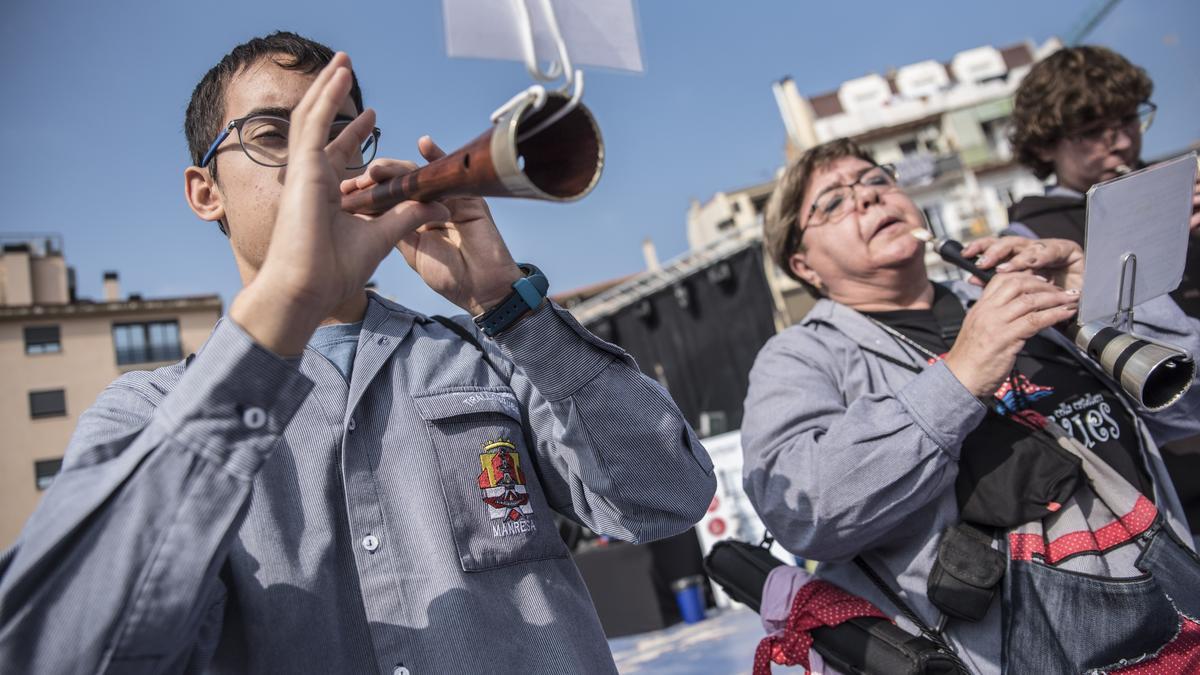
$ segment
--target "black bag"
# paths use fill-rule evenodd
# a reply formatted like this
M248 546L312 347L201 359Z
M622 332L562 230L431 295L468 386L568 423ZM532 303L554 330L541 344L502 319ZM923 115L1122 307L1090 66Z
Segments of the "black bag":
M812 630L813 647L829 665L849 675L946 675L959 672L958 660L936 643L923 636L913 636L886 619L874 617L861 617L848 620L834 627L820 627ZM771 570L785 564L768 551L770 539L765 539L766 546L731 540L718 541L704 560L704 567L710 578L718 583L730 597L760 612L763 588Z
M998 592L1006 567L1005 555L992 547L993 537L979 528L966 522L961 522L947 528L942 534L937 549L937 555L929 575L927 585L927 597L939 610L950 617L973 622L981 620L986 614Z
M1066 503L1084 477L1080 460L1060 446L1046 432L1037 432L990 410L983 420L963 441L956 484L956 494L962 520L983 526L1007 529L1049 515L1051 502Z
M760 612L763 588L769 574L773 569L786 564L769 552L769 546L755 545L736 540L729 539L716 542L704 560L704 568L709 577L720 585L731 598L751 608L756 612Z

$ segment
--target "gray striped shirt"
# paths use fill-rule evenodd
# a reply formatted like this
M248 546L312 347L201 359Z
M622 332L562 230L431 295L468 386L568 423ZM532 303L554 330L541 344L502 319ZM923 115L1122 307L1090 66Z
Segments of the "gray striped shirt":
M495 366L445 327L372 294L348 384L334 366L309 348L296 367L257 345L232 321L222 320L191 364L125 375L110 386L81 418L57 478L11 549L0 556L0 664L6 673L173 672L595 673L616 671L588 594L556 530L551 509L611 536L642 542L684 531L702 516L715 489L710 460L665 390L639 372L629 355L585 331L569 314L549 303L495 340L481 339ZM533 446L522 436L522 408L527 412Z

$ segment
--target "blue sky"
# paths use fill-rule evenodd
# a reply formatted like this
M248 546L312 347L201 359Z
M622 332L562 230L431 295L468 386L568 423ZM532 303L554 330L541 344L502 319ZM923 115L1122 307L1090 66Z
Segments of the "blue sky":
M203 73L241 40L279 28L293 30L349 52L384 133L381 155L412 158L417 137L428 132L446 148L456 147L485 129L490 111L530 82L518 63L449 59L445 52L440 2L120 2L8 0L0 33L0 61L6 64L0 113L0 142L5 158L0 195L6 211L0 232L54 232L64 234L68 261L76 268L81 296L100 297L102 270L119 269L124 290L150 296L219 293L228 304L240 285L226 241L213 225L196 220L182 198L182 171L188 162L181 121L192 89ZM494 214L516 257L542 266L557 292L642 269L640 241L651 236L664 260L686 250L685 215L690 200L768 179L781 162L784 133L769 85L789 73L805 95L827 92L846 79L930 58L946 61L957 51L985 44L1000 46L1066 34L1095 0L977 2L697 2L642 0L638 3L646 72L640 75L589 71L585 100L600 122L609 155L599 188L584 200L570 205L494 200ZM1200 140L1200 4L1194 0L1124 0L1087 40L1115 48L1150 71L1161 111L1145 143L1150 156ZM395 254L381 265L376 277L384 292L423 312L451 311Z

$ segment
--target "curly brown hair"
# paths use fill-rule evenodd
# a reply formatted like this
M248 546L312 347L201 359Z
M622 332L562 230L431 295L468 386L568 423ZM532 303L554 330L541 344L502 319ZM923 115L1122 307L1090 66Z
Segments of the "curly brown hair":
M1074 131L1094 122L1130 114L1152 95L1153 83L1145 70L1131 63L1118 53L1103 47L1085 45L1060 49L1034 65L1021 83L1015 95L1012 141L1019 161L1030 168L1036 176L1043 179L1054 173L1053 165L1039 157L1038 152L1051 148Z
M874 158L850 139L840 138L810 148L788 166L778 180L766 207L763 223L764 245L766 256L791 278L797 281L812 295L820 296L819 290L796 275L791 268L789 261L793 253L804 248L799 238L799 212L807 190L810 178L815 171L843 158L856 157L874 164Z

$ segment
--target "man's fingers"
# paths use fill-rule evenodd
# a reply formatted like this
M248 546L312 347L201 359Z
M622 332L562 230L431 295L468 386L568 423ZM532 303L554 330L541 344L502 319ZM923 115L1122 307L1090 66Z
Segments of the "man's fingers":
M352 82L352 76L349 67L349 58L343 53L339 52L315 79L299 105L292 111L290 146L303 152L312 149L322 150L327 146L329 129L341 104L349 93Z
M416 170L419 166L414 162L406 160L383 159L375 161L369 166L367 172L359 178L368 183L381 183L396 177L401 176Z
M446 154L433 140L430 136L426 135L421 137L418 141L418 149L424 159L431 162L442 157Z
M340 170L346 167L358 165L362 163L361 149L363 144L372 134L376 118L376 112L371 108L367 108L344 128L337 137L327 143L324 149L334 162L336 168Z
M435 202L426 203L413 201L405 201L388 211L372 220L372 224L382 229L392 246L400 243L425 223L447 220L450 216L448 209L444 206Z
M391 179L414 171L418 166L412 161L381 158L375 160L368 165L365 172L357 176L342 181L341 190L344 195L358 190L370 188L377 184L385 182Z
M326 84L337 69L349 63L348 57L342 52L338 52L322 69L306 91L300 102L292 109L292 122L294 123L298 120L304 118L320 96Z

